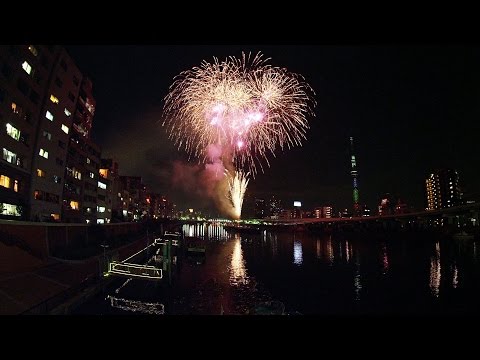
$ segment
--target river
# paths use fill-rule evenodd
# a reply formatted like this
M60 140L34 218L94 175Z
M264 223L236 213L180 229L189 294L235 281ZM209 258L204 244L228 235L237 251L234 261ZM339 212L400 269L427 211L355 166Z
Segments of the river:
M166 275L160 282L122 278L115 278L105 290L76 309L74 314L140 314L144 313L187 314L250 314L260 312L258 307L267 304L283 304L285 314L310 314L342 316L359 315L478 315L480 311L480 263L479 244L472 240L458 240L427 233L395 233L389 234L369 233L339 233L315 235L305 232L262 232L258 234L229 234L220 226L210 226L206 234L204 228L185 225L183 230L186 235L203 235L207 245L206 256L188 257L178 256L173 267L170 284Z

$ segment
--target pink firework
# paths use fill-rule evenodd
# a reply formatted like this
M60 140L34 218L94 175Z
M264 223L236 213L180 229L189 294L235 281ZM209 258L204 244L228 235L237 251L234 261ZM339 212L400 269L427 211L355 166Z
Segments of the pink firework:
M221 62L215 57L213 64L203 61L200 66L180 73L175 79L165 100L164 115L164 125L168 127L170 136L179 148L183 148L190 154L202 160L208 160L205 150L210 143L220 145L224 150L225 160L245 169L255 175L258 164L262 169L262 160L268 164L268 155L274 155L278 148L282 149L300 145L309 126L306 117L313 114L314 101L312 96L314 92L301 75L289 72L284 68L273 67L267 64L268 59L263 60L259 52L255 57L243 54L241 58L230 57Z

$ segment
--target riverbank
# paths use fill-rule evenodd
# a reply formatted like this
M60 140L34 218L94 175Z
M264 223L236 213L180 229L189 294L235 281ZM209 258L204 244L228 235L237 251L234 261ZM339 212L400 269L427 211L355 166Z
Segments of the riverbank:
M19 259L28 259L22 262L26 264L22 271L5 271L0 274L0 315L33 314L48 314L52 312L57 313L66 313L57 308L63 304L71 304L63 308L68 310L69 306L76 305L83 299L87 299L86 294L90 293L99 286L103 286L105 280L102 275L105 264L105 258L127 257L136 252L145 245L146 237L142 236L131 243L105 253L82 260L65 260L51 257L44 259L31 258L25 251L10 247L10 252L14 251ZM71 303L72 299L76 301Z

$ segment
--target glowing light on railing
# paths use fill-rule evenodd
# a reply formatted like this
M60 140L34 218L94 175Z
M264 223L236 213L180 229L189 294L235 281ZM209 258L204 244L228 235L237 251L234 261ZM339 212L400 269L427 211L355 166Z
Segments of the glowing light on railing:
M159 280L163 278L163 270L154 266L126 263L117 263L113 262L109 264L109 272L112 274L123 275L127 275L131 277L135 277L149 279L154 279Z
M111 306L117 308L128 311L139 312L149 314L164 315L164 304L160 303L151 303L120 298L117 298L109 295L106 299L110 299Z

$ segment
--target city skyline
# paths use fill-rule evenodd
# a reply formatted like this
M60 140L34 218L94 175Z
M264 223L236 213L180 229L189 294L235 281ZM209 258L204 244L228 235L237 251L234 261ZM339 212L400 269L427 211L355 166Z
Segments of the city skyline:
M98 106L93 129L93 138L102 145L104 156L117 158L123 174L140 175L152 190L170 195L179 207L209 207L208 199L192 199L189 193L172 184L174 162L188 160L186 154L174 148L160 124L163 99L174 76L202 61L250 52L262 51L272 64L302 74L316 92L316 117L309 120L311 127L303 146L278 155L265 170L250 182L247 194L252 197L275 194L286 203L300 199L308 208L328 203L340 208L352 206L351 193L350 160L348 154L348 138L353 135L356 142L357 162L362 171L360 185L361 201L374 209L383 193L393 193L405 199L407 205L424 208L423 183L426 173L445 167L458 169L465 196L477 196L474 181L479 171L469 165L475 158L470 150L476 126L474 119L480 111L471 94L480 75L474 64L480 57L479 49L456 46L441 47L427 46L402 47L382 46L370 47L326 46L210 46L66 46L80 68L94 81ZM118 131L112 134L112 126Z

